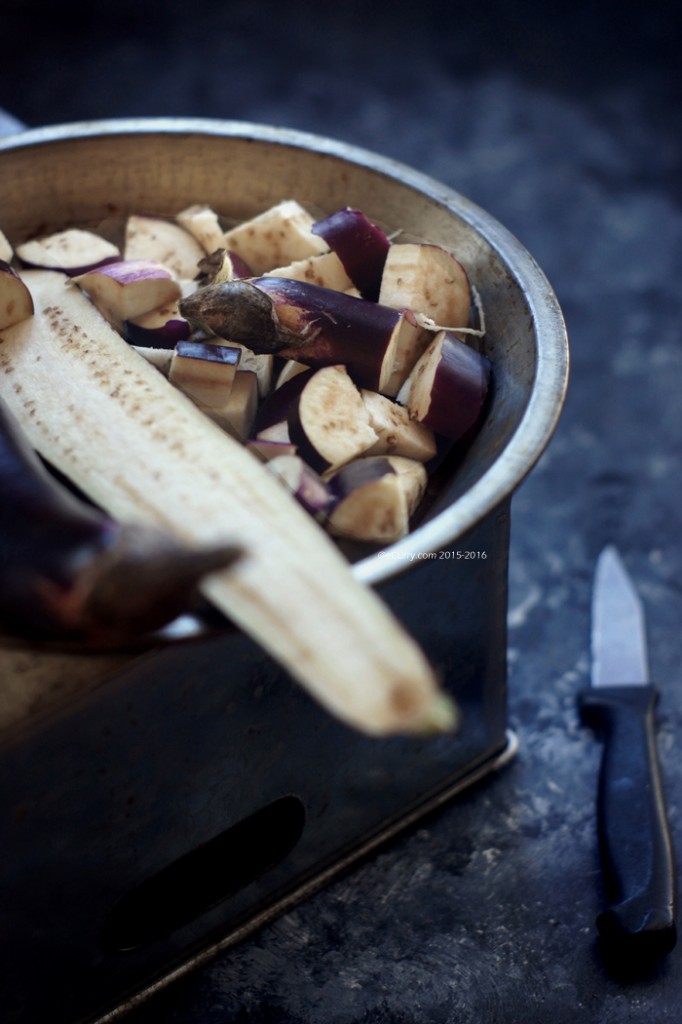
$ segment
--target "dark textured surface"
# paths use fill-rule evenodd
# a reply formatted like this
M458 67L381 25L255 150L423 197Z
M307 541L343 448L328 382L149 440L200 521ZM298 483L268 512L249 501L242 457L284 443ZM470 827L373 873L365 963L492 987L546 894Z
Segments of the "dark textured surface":
M572 379L566 409L551 447L514 499L510 578L510 720L522 743L514 763L255 936L132 1014L131 1024L385 1024L462 1024L679 1022L682 1018L682 946L652 973L607 971L595 942L594 921L600 897L593 815L599 746L578 721L574 697L589 675L589 593L595 556L607 541L619 545L647 606L652 674L662 690L658 737L674 843L682 852L682 693L680 686L682 600L680 526L682 338L682 124L677 56L680 34L674 5L565 5L564 17L529 4L442 5L336 4L205 4L194 18L178 3L77 8L13 0L0 17L12 41L0 65L0 104L31 125L112 116L167 114L228 117L285 125L335 136L398 158L440 179L490 210L521 239L546 271L563 305L572 345Z

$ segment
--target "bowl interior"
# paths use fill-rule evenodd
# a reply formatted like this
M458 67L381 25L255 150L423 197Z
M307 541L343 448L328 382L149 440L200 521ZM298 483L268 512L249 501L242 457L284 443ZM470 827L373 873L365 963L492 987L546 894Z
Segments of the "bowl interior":
M567 378L567 347L563 319L550 286L532 258L505 229L474 204L431 179L397 163L353 147L301 133L234 122L167 121L145 120L65 126L24 133L0 142L0 226L12 243L71 225L91 225L110 230L129 212L171 216L192 203L208 203L227 219L242 220L285 198L297 198L314 212L327 213L346 205L359 208L389 231L438 243L451 250L462 261L480 297L487 332L481 346L493 363L494 387L487 418L463 459L459 460L420 524L399 546L417 551L433 550L452 542L513 492L547 445L561 410ZM391 574L401 561L367 557L355 569L371 583Z

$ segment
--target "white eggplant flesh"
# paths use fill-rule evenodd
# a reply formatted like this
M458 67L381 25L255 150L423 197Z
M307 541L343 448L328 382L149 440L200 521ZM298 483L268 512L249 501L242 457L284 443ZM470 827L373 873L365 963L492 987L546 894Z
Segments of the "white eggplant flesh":
M174 350L170 348L159 348L144 346L133 345L132 348L148 362L168 378L170 373L170 368Z
M14 254L13 248L9 240L1 229L0 231L0 260L9 264L12 261Z
M334 499L327 483L297 454L279 454L267 462L268 469L280 479L296 499L311 516L320 523L325 519L334 503Z
M254 441L260 443L272 444L291 445L296 452L296 446L292 444L290 437L288 421L286 419L274 422L257 430Z
M236 342L229 342L230 346L239 348L241 355L239 367L240 371L252 371L256 376L258 387L258 396L260 400L265 399L272 389L274 369L274 358L272 354L256 354L246 346Z
M158 262L145 260L123 260L101 266L71 279L75 284L86 291L98 309L111 323L118 324L136 319L144 314L177 301L181 295L181 288L171 271Z
M198 403L199 408L217 424L241 442L245 442L251 433L258 408L258 383L256 374L248 370L239 370L235 375L229 394L222 402Z
M296 454L296 447L291 442L259 440L258 438L247 440L246 445L247 449L263 462L267 462L280 456Z
M287 359L284 364L278 375L274 385L275 389L280 387L299 374L309 369L305 364L293 359Z
M361 458L344 466L331 476L324 475L335 501L327 521L328 531L334 536L365 542L388 544L401 539L407 535L414 506L415 490L414 479L394 466L391 459L382 456ZM424 475L424 487L426 478L424 467L416 462Z
M33 315L34 309L33 300L29 289L21 278L6 261L0 259L0 330L11 326Z
M398 401L407 407L410 417L422 423L443 437L455 442L476 426L481 416L490 385L491 365L487 358L447 331L440 331L435 336L406 381L398 396Z
M450 328L465 327L469 324L471 307L471 291L467 274L457 259L440 246L427 243L394 243L387 254L383 271L379 302L398 309L407 308L429 318L437 325Z
M311 232L314 219L301 205L298 201L289 199L281 202L258 215L225 232L225 247L240 256L251 269L253 274L258 275L278 267L328 251L326 243Z
M428 462L437 455L437 441L432 430L420 423L411 419L406 408L390 398L363 388L361 396L369 415L370 425L377 435L378 441L368 450L367 455L390 455L405 456L423 463Z
M276 276L301 281L306 281L319 286L347 293L355 287L338 256L333 252L329 252L296 261L286 266L269 271L263 276Z
M206 254L210 254L224 247L225 243L224 233L218 215L210 206L203 204L193 204L176 214L176 221L181 227L195 238Z
M43 269L52 269L64 272L72 276L82 274L96 267L119 260L121 256L119 248L112 242L91 231L75 228L70 228L50 235L32 239L16 247L16 256L27 266Z
M233 347L202 342L180 341L175 347L171 361L169 379L174 386L178 387L203 409L222 409L227 404L240 361L241 350Z
M308 379L290 409L288 414L289 436L301 457L316 471L325 471L339 466L357 457L377 443L377 435L371 427L369 414L356 387L343 366L330 366L315 371Z
M218 572L202 583L203 594L285 666L323 705L347 723L374 735L453 728L457 716L448 700L439 692L435 675L424 654L375 593L358 582L334 544L272 476L243 446L218 428L123 341L79 290L66 287L62 275L38 272L31 278L26 275L38 312L0 335L0 391L22 426L30 443L97 503L118 518L160 525L187 543L238 543L245 555L227 572Z
M179 279L184 278L191 279L196 275L199 262L206 256L205 251L195 237L177 223L157 217L137 215L130 215L126 220L124 250L123 255L126 260L144 260L157 262L165 266Z

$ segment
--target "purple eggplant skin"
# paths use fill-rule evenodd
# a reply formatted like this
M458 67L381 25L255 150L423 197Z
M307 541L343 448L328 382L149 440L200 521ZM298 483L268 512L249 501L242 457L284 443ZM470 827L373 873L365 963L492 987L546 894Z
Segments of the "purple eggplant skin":
M0 400L0 483L3 499L0 505L0 632L7 636L33 640L84 641L95 646L107 646L158 629L191 607L201 576L231 564L239 554L237 548L227 545L201 550L187 549L159 531L139 526L122 526L95 507L88 504L54 477L29 445L10 410Z
M384 232L370 221L362 211L346 207L316 222L311 229L313 233L323 238L339 258L351 280L364 298L374 301L378 299L383 271L390 242Z
M257 353L272 353L317 367L344 364L356 385L374 390L379 390L383 362L391 339L405 313L371 301L306 282L274 277L261 277L206 286L180 301L180 311L189 321L222 337L243 343Z
M455 441L475 426L481 415L490 385L492 370L490 361L482 354L473 349L447 331L443 345L441 362L433 381L431 404L428 415L423 422L437 433Z
M174 349L178 342L189 339L190 333L190 326L187 320L179 318L170 318L163 326L156 328L144 328L130 321L125 321L123 327L125 340L132 345L143 347Z
M310 368L300 373L269 393L259 407L252 432L254 437L261 431L288 420L291 409L295 406L302 391L315 372L315 368Z

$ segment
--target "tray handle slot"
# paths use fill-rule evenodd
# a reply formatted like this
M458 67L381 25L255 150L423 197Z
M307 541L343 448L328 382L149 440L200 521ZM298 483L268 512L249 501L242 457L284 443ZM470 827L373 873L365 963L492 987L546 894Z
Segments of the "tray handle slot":
M168 934L235 894L277 864L290 853L302 835L305 822L305 809L300 799L294 796L285 796L264 807L178 859L128 892L112 909L102 930L102 944L109 953L130 953Z

